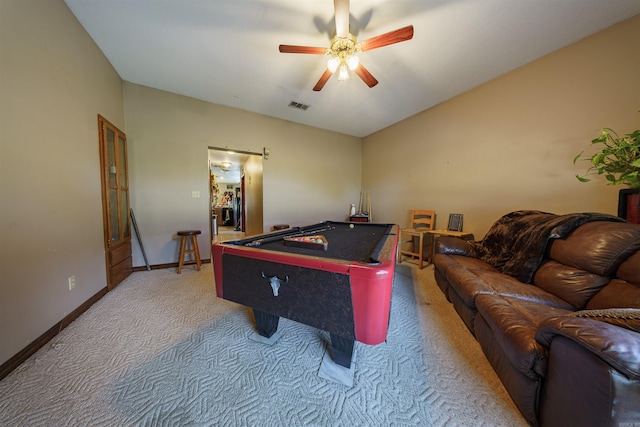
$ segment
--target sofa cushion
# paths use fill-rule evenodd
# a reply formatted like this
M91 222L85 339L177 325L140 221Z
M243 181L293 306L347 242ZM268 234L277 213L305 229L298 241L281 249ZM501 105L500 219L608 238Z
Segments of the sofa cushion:
M475 302L478 312L493 332L497 342L501 345L503 351L516 370L533 379L546 375L546 365L547 349L535 340L538 325L548 318L568 314L572 311L520 299L489 294L478 295Z
M640 225L635 226L625 222L598 221L584 224L577 228L567 238L553 242L550 249L550 258L564 264L582 269L603 276L614 276L618 267L632 255L640 249Z
M589 300L609 282L610 278L591 273L581 269L564 265L554 261L549 261L541 265L535 274L533 281L536 286L568 302L577 309L581 309L585 307Z
M640 285L640 251L638 251L624 262L620 266L617 272L617 277L624 280Z
M456 268L451 268L446 271L446 277L449 283L450 292L453 290L460 298L465 305L471 308L475 307L475 299L477 295L484 293L495 293L490 285L490 284L483 280L474 272L460 266Z
M586 308L590 310L613 308L640 308L640 284L636 284L619 279L613 279L610 283L597 293L589 302Z
M496 272L477 272L478 277L492 289L492 292L483 292L486 293L494 293L498 295L510 297L546 305L553 307L570 310L574 310L574 306L558 297L536 286L528 284L524 284L513 277Z

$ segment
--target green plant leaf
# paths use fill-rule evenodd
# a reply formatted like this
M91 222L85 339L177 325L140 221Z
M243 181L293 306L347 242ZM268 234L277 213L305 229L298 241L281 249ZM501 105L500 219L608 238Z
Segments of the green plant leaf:
M584 151L575 156L573 160L573 164L575 165L577 160L581 157L584 152Z
M606 153L602 152L595 155L591 158L592 163L597 166L598 165L604 163L604 160L606 156Z
M631 187L640 187L640 129L634 131L621 137L616 132L609 128L601 128L599 136L591 141L591 144L602 144L600 151L587 158L583 151L573 158L573 163L576 164L577 160L581 158L590 161L591 165L587 170L585 175L595 174L598 175L603 175L610 185L625 184ZM587 182L591 180L584 176L576 175L577 179L582 182Z

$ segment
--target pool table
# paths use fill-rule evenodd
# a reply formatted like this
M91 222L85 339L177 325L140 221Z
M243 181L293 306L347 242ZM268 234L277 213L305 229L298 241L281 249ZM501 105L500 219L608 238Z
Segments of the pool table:
M296 227L242 239L212 244L212 255L217 296L252 308L258 333L267 339L277 331L279 318L284 317L329 332L331 339L331 356L337 364L349 368L355 341L375 345L385 341L388 327L398 234L398 226L393 224L357 223L327 221L303 227ZM311 238L319 238L316 244L304 242Z

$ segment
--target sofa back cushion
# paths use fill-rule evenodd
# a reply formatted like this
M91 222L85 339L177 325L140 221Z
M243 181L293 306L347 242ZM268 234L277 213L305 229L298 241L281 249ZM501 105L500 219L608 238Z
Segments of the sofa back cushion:
M588 303L586 308L590 310L594 310L614 308L633 308L640 309L640 251L638 251L621 264L616 273L617 278L612 280L596 294Z
M640 226L624 222L595 221L583 224L577 228L567 238L553 241L549 253L550 258L562 264L578 268L602 276L613 277L622 263L640 249Z
M640 285L640 251L638 251L624 262L620 266L617 272L617 277L624 280Z
M610 283L597 293L588 303L586 307L589 310L593 310L613 308L635 308L640 309L640 284L637 284L619 279L613 279Z
M536 271L532 282L538 287L560 298L569 303L577 309L584 309L589 300L610 282L610 278L602 276L577 268L565 265L553 260L545 263Z

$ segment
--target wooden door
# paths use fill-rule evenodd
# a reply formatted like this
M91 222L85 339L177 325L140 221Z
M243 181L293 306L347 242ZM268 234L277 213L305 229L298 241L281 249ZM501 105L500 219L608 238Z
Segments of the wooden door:
M104 235L107 282L107 286L109 290L113 289L132 272L132 260L128 178L127 159L127 147L125 134L101 116L98 116L100 152Z
M241 217L240 222L241 220L241 226L240 231L245 232L246 230L245 226L246 222L246 218L245 211L246 213L245 191L245 180L244 171L241 176Z

